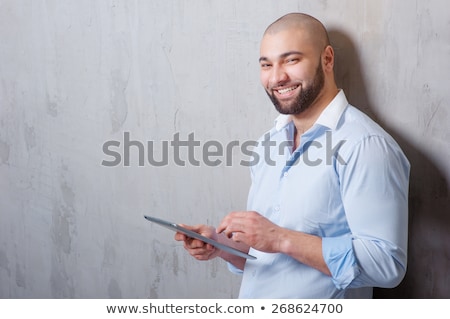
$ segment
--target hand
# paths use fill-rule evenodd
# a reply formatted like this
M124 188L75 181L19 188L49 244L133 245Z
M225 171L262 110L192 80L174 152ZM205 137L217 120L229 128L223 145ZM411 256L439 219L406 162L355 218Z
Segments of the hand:
M216 232L221 233L236 242L242 243L251 247L257 250L269 253L282 253L288 255L302 263L317 269L327 275L332 275L325 262L322 253L322 238L317 236L280 227L258 213L253 211L246 212L242 211L240 212L233 212L226 216L217 228Z
M242 211L238 212L233 212L226 216L218 226L216 231L219 233L223 232L228 237L234 241L243 243L258 250L269 253L280 252L280 244L284 230L269 220L258 213L253 211Z
M191 238L186 235L182 233L177 232L175 235L175 240L180 241L184 241L184 247L189 253L192 256L198 260L209 260L214 258L220 254L220 250L209 244L197 239ZM191 230L211 239L217 240L217 234L213 226L201 225L192 226L184 225L179 225L185 228Z

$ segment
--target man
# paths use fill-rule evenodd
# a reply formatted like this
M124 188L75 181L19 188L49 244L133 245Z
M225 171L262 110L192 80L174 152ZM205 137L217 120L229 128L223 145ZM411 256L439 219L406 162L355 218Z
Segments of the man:
M200 260L208 260L219 256L228 262L230 270L243 274L239 298L326 298L371 297L373 287L393 287L399 284L406 271L407 251L409 163L396 142L380 127L368 117L349 104L343 91L338 89L333 75L334 51L330 45L326 29L317 19L304 14L294 13L283 16L268 27L264 34L260 49L260 71L261 82L280 115L275 125L259 142L255 150L261 160L251 168L252 183L248 200L248 211L233 212L226 216L216 229L207 225L187 226L193 230L256 256L257 260L249 260L229 254L179 233L174 236L176 240L183 241L188 253Z

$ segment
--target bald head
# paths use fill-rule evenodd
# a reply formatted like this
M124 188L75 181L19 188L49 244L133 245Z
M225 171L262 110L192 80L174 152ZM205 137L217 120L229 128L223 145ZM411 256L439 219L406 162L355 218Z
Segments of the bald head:
M268 26L263 35L273 35L279 32L287 30L298 30L307 33L312 43L317 49L321 51L328 45L330 45L328 34L326 29L320 21L313 17L309 15L301 13L291 13L281 17L274 22Z

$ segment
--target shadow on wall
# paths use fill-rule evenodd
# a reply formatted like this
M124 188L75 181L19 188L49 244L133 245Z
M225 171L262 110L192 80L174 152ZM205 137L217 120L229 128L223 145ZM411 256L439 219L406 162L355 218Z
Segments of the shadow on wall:
M335 50L336 59L335 70L337 83L345 91L350 103L363 111L378 123L395 138L404 151L411 164L409 203L409 232L408 265L406 276L400 285L393 289L387 289L375 288L374 293L374 298L450 298L450 200L447 181L444 174L435 166L430 158L420 150L416 148L391 127L387 126L378 119L367 93L359 59L352 40L341 30L329 30L330 39Z

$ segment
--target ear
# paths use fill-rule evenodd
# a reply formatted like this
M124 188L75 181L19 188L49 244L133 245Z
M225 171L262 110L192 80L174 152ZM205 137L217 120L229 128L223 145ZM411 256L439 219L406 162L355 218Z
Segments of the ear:
M334 51L333 49L329 44L324 50L322 54L322 59L323 67L324 71L329 72L333 72L334 64Z

